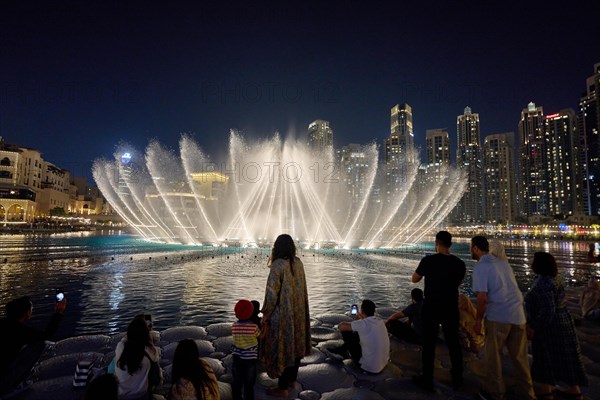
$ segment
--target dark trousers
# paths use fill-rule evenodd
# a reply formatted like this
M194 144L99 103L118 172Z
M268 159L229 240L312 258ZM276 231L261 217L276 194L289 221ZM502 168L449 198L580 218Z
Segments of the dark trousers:
M282 374L278 379L278 388L282 390L287 390L292 382L296 382L301 359L302 358L297 358L294 365L285 368Z
M257 361L256 359L250 360L243 359L234 354L233 358L232 374L233 378L232 389L233 400L254 400L254 386L256 379L256 367Z
M40 341L23 347L17 356L17 357L7 369L0 377L0 395L8 393L17 387L21 382L25 380L33 367L38 360L45 348L45 341Z
M435 304L423 304L422 312L423 326L422 372L424 380L433 381L433 374L435 353L435 349L439 327L441 325L445 340L448 347L451 361L451 375L454 384L462 384L463 362L462 351L459 338L459 314L457 305L449 307L445 305Z
M362 357L362 349L360 343L360 338L358 332L348 331L342 331L342 337L344 341L344 346L349 352L354 363L360 366L360 360Z
M388 323L388 332L392 334L399 339L410 343L417 344L421 344L421 339L417 335L414 329L407 323L397 320L393 320Z

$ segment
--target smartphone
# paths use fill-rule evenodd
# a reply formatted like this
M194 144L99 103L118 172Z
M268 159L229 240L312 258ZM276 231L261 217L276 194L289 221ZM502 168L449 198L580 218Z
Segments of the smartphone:
M351 306L351 315L357 315L358 313L358 306L355 304Z
M148 327L149 328L151 329L153 324L152 319L152 318L151 314L146 314L145 313L144 318Z
M64 293L62 289L57 289L56 292L56 301L58 302L62 302L64 299Z

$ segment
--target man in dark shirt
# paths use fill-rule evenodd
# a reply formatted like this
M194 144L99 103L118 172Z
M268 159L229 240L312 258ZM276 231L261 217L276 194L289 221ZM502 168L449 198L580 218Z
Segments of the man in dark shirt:
M424 257L417 268L412 277L412 282L417 283L425 276L424 291L424 300L422 308L423 332L422 374L413 378L414 382L426 390L433 391L433 374L436 340L440 324L450 353L452 383L454 390L460 390L463 383L463 362L459 334L458 288L463 281L466 271L465 263L460 259L449 252L452 235L446 231L441 231L436 234L435 242L436 254Z
M45 340L51 339L57 329L61 318L66 306L66 298L56 304L54 313L45 331L41 331L24 324L31 318L33 309L30 297L25 296L8 302L6 306L6 317L0 320L0 330L4 338L4 347L0 363L0 395L5 394L16 388L20 382L24 380L33 366L37 361L45 347Z
M416 344L422 343L422 335L423 331L421 311L422 311L423 295L423 291L417 287L411 290L411 295L412 303L405 308L391 315L385 322L388 331L398 338L405 341ZM401 318L408 318L407 323L400 321Z

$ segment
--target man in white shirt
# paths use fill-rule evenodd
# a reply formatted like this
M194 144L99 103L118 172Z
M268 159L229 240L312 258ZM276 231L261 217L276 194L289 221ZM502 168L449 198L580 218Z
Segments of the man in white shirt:
M517 395L519 399L535 399L528 359L526 328L526 318L523 303L523 296L519 288L512 269L506 260L489 254L489 244L486 238L482 236L476 236L471 239L471 250L472 258L478 261L473 270L472 289L477 295L477 317L474 329L476 333L481 334L483 324L485 328L485 375L482 381L482 389L479 394L480 399L493 400L500 400L504 398L505 389L502 373L502 360L503 347L507 349L513 364Z
M341 331L344 339L344 345L342 348L348 350L354 362L358 364L362 370L371 373L380 373L385 367L389 360L390 345L388 332L386 327L384 321L375 315L375 304L370 300L365 299L362 303L359 311L357 315L358 319L351 322L343 322L338 325L339 330ZM335 352L337 353L341 352L339 348Z

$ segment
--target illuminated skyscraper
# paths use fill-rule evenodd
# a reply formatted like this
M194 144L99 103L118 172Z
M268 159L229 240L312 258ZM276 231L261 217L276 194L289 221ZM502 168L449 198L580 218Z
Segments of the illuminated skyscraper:
M358 202L363 200L367 195L370 188L365 185L371 168L371 163L377 160L370 159L366 146L355 144L349 144L336 151L337 153L342 179L345 185L345 195L353 202Z
M409 104L396 104L391 110L390 136L384 140L384 162L388 163L399 162L412 162L414 157L412 150L414 146L413 120L412 109Z
M520 176L519 187L519 198L518 196L520 214L525 217L530 217L536 215L549 215L548 198L548 193L546 149L546 144L544 130L544 125L545 121L542 107L536 107L535 103L530 102L526 109L522 110L521 117L518 125L519 135Z
M461 200L455 213L456 222L469 223L478 223L483 222L484 218L483 214L484 210L482 167L482 156L480 146L480 123L479 114L473 113L470 107L464 108L464 114L457 117L457 164L458 168L466 170L468 179L468 184L467 189Z
M407 104L397 104L391 108L390 136L384 139L384 153L383 160L385 173L384 180L385 194L388 195L388 199L395 196L394 194L401 190L402 186L409 181L408 175L415 160L413 124L412 108Z
M483 146L484 160L485 199L486 209L485 213L487 222L494 223L501 223L505 224L512 223L517 215L516 202L516 179L514 159L514 132L508 132L506 133L494 134L485 137Z
M577 117L577 129L581 139L582 150L580 154L581 166L581 172L583 180L583 193L584 211L590 215L600 215L600 63L594 64L594 74L586 79L586 92L583 93L579 103L579 111Z
M548 187L548 199L549 215L570 215L577 211L581 211L581 192L577 189L581 186L576 183L581 182L579 171L579 160L577 156L578 147L578 138L575 127L575 112L571 109L567 109L545 117L545 156Z
M448 131L445 129L428 129L426 132L426 141L427 165L430 166L449 165L450 161L450 144Z
M309 136L309 145L313 151L320 153L331 150L333 146L333 132L330 126L328 121L318 119L309 124L308 130Z

